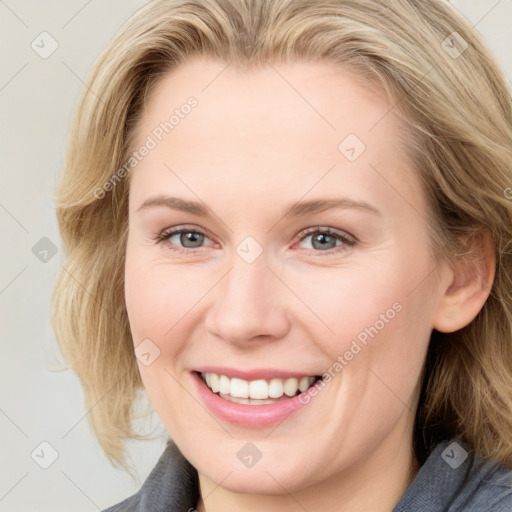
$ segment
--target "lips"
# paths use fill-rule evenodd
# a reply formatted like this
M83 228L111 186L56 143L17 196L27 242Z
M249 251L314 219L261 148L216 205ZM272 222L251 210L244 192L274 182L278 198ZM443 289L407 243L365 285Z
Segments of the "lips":
M303 407L305 402L300 398L320 380L320 376L274 370L259 370L247 371L216 367L204 367L190 372L199 394L207 408L218 418L233 424L252 428L270 426L285 420L289 416ZM256 396L263 397L267 394L267 398L252 398ZM271 395L277 396L272 399Z

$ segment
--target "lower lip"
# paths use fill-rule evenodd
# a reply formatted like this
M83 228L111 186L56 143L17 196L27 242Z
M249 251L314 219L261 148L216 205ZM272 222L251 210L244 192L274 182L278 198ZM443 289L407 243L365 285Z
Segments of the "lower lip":
M198 391L207 408L218 418L237 425L256 428L274 425L280 423L305 405L300 400L301 395L305 395L308 391L290 398L279 401L273 404L257 405L250 405L234 403L224 399L211 391L201 377L197 372L191 372L192 378L195 380ZM311 396L306 404L310 405Z

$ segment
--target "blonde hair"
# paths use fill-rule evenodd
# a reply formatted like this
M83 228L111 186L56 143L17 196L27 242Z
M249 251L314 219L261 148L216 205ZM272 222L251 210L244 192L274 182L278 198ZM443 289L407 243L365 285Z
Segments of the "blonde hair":
M395 111L402 112L407 135L406 149L421 179L431 208L430 229L434 254L453 262L461 258L475 259L470 242L484 231L491 233L497 260L496 271L489 297L472 323L452 334L433 331L422 377L422 386L414 430L414 450L421 465L437 441L457 435L484 457L491 457L512 468L512 188L512 101L504 76L480 35L445 0L154 0L142 7L129 19L97 61L78 104L71 129L66 164L56 194L57 217L67 258L53 294L52 320L62 354L83 384L90 423L111 463L126 468L124 439L144 438L133 429L133 405L143 386L137 366L124 300L124 267L127 230L129 179L119 179L119 172L133 150L134 133L142 111L145 97L164 74L194 56L202 56L239 66L264 66L267 62L322 59L338 64L386 91L394 99ZM101 187L106 197L98 198L94 191Z

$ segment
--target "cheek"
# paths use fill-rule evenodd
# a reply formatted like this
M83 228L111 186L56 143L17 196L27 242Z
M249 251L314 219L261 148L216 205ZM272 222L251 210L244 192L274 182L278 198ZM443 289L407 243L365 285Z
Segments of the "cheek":
M347 318L355 320L350 322L350 339L353 348L361 347L361 352L352 358L360 361L360 366L356 363L350 371L357 372L363 366L369 379L367 385L371 387L371 394L377 398L376 404L393 404L398 410L412 398L412 394L418 381L426 355L431 334L434 302L435 279L432 271L435 267L428 254L427 249L421 249L422 238L414 245L404 246L396 250L386 265L379 266L378 271L369 271L361 281L363 285L352 289L352 301L347 304Z
M294 311L302 313L295 317L308 331L322 346L323 351L333 360L351 348L352 341L357 340L362 346L374 339L384 339L393 332L397 333L406 322L404 317L417 314L421 309L414 305L416 295L408 295L415 279L403 272L403 264L398 257L393 261L389 256L378 265L349 268L341 268L325 269L321 272L315 272L310 279L305 279L304 273L293 275L288 275L286 281L294 283L293 292L304 304ZM290 304L298 301L291 297Z
M178 272L172 275L163 272L164 266L155 266L144 253L144 249L132 248L128 245L125 269L125 301L140 374L146 391L158 411L165 404L172 410L173 406L166 397L169 393L172 396L178 393L174 377L178 373L174 363L179 360L179 355L183 347L177 334L179 325L173 328L186 312L185 308L189 302L185 296L188 288L183 286ZM143 353L149 353L150 357L144 358Z
M331 371L350 373L358 380L374 372L392 387L406 395L411 391L421 370L432 330L435 283L433 271L435 263L431 261L425 239L419 229L409 240L376 254L371 265L362 263L356 267L333 269L314 281L314 285L296 275L297 295L307 298L307 306L318 318L311 317L319 326L319 337L322 341L324 351L334 363L341 355L344 361Z
M184 317L201 295L201 279L195 279L192 287L189 277L178 267L172 267L149 257L145 253L150 251L136 248L132 249L128 246L125 270L125 297L127 310L135 346L144 338L150 338L163 347L172 347L172 344L162 342L172 336L174 326Z
M194 330L200 323L204 296L216 278L211 276L212 272L204 271L204 278L200 277L198 270L172 265L163 258L152 256L147 248L132 247L128 244L125 269L125 301L136 354L143 351L142 347L148 346L159 355L147 366L142 358L138 358L139 371L147 391L157 408L168 401L168 397L181 394L176 379L181 380L186 372L190 354L195 349L190 342Z
M140 374L146 391L151 401L167 425L175 417L179 417L179 402L169 397L180 397L180 391L178 381L180 369L176 365L185 346L180 330L183 328L180 322L190 308L191 301L187 296L189 289L178 271L171 272L165 265L157 265L146 256L148 250L133 248L128 243L125 268L125 301ZM150 361L145 361L141 354L150 352Z

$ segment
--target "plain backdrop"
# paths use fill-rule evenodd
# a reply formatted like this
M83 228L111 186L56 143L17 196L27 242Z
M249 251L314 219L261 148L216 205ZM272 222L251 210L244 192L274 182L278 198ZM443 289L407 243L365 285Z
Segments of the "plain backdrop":
M63 365L50 322L50 295L62 262L61 247L52 198L55 183L63 168L65 146L72 110L84 85L83 81L94 61L129 15L145 2L137 0L0 0L0 227L1 231L0 302L2 349L0 360L0 512L95 512L120 501L138 490L165 447L166 432L155 413L139 425L141 430L154 433L154 440L128 443L128 454L136 479L110 466L88 424L80 383L71 371L53 371ZM510 32L512 0L459 0L452 2L484 37L508 75L512 76L512 36ZM49 57L43 54L52 50L56 50Z

